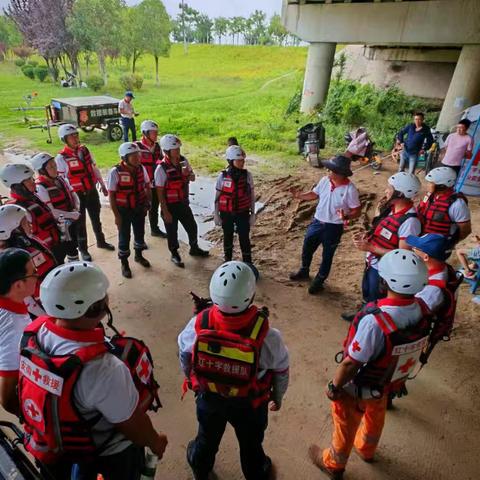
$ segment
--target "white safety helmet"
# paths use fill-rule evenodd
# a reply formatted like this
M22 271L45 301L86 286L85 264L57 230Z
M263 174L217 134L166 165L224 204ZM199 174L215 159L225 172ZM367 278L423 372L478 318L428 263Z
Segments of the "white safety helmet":
M176 135L171 134L167 134L163 136L162 136L160 140L160 147L165 151L169 151L175 149L180 148L182 144L180 140Z
M7 163L0 171L0 178L4 185L9 188L13 185L20 184L24 181L33 177L34 176L34 172L27 164L23 163Z
M140 151L139 147L135 143L131 142L125 142L120 145L118 151L121 158L124 159L130 154L139 153Z
M105 298L107 294L109 283L108 279L99 267L89 262L77 261L58 266L49 273L40 285L40 298L45 311L50 316L62 319L76 319L84 315L93 304Z
M46 152L42 152L35 155L30 159L30 163L35 171L38 171L44 168L45 164L49 161L54 158L52 155Z
M227 161L231 161L244 159L245 157L245 153L241 147L237 145L230 145L226 150L226 157Z
M217 305L220 311L227 314L236 313L240 313L247 309L251 304L255 295L256 283L255 275L252 270L247 264L237 261L229 261L220 266L213 274L210 283L210 296L214 304Z
M13 231L17 229L21 224L22 220L25 218L31 218L26 209L18 205L12 204L7 204L0 207L0 240L8 240L10 237Z
M397 249L389 252L382 257L379 263L378 269L380 277L384 279L388 285L389 289L396 293L403 294L413 295L421 291L427 284L427 267L421 258L412 251L404 249Z
M421 188L421 184L418 178L414 174L405 172L398 172L393 175L388 179L388 183L397 191L403 194L405 198L410 199L414 198L417 195Z
M70 124L64 124L59 127L58 131L58 135L60 139L63 143L66 143L66 137L69 135L78 133L78 130L74 125Z
M141 129L142 134L146 134L150 131L157 131L158 133L158 124L151 120L146 120L141 123L140 131Z
M456 172L452 168L446 167L439 167L433 169L425 176L425 180L432 183L436 185L443 185L447 187L453 187L456 182L457 176Z

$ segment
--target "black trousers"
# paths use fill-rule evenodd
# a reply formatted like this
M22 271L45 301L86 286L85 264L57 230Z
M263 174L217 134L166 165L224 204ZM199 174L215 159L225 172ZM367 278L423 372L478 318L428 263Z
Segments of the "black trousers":
M105 239L102 229L102 225L100 219L100 211L101 207L100 203L99 194L95 188L85 192L77 192L80 202L80 217L78 221L77 232L78 248L82 251L86 250L88 246L88 242L86 224L86 213L88 212L97 243L103 243Z
M151 206L149 212L149 220L151 232L158 229L159 202L158 197L156 190L156 188L152 188L151 191Z
M199 424L198 433L193 443L193 448L189 451L187 460L194 471L200 478L205 478L214 467L215 457L225 430L227 422L232 425L239 443L241 464L243 473L247 480L264 480L268 478L271 467L270 459L266 456L262 445L264 438L264 433L268 424L268 404L266 403L254 409L248 400L238 399L227 399L212 393L199 394L196 400L197 408L197 417Z
M145 243L144 239L145 233L145 219L146 213L144 208L130 209L128 208L118 207L121 218L121 224L118 230L118 257L121 259L130 257L130 247L131 233L133 229L134 241L134 251L141 251L145 249Z
M252 259L250 237L250 215L248 212L236 214L221 212L220 215L222 222L223 236L223 241L225 261L231 261L233 256L233 248L235 228L238 235L242 255L242 259L244 262L251 263Z
M168 209L172 217L172 223L165 223L169 251L173 253L179 249L178 234L178 223L180 222L184 228L188 236L190 246L193 247L197 245L198 239L198 228L191 209L189 205L184 203L168 204Z

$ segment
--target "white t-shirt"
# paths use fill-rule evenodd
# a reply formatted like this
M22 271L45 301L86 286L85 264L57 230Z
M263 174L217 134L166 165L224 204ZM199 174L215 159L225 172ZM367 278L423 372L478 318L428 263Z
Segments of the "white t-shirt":
M116 167L115 167L110 170L107 179L107 188L109 191L116 192L119 179L119 173ZM142 166L145 181L144 185L146 189L151 189L151 182L146 169Z
M445 143L446 150L445 155L442 161L443 164L449 166L460 166L463 159L468 151L472 152L473 148L473 139L469 134L464 135L460 135L456 132L449 135L446 140Z
M127 102L123 99L119 102L118 106L119 112L122 117L127 118L133 118L134 116L134 110L133 106L131 102ZM121 109L123 109L125 113L121 113Z
M385 345L385 337L373 314L367 314L360 322L355 336L348 349L348 355L357 362L365 363L378 357ZM419 304L412 299L411 303L400 305L392 299L382 299L377 302L378 307L383 311L389 314L396 326L400 329L404 329L416 325L422 317L422 312Z
M429 271L428 283L420 292L415 295L415 297L421 299L425 304L431 312L437 311L442 305L445 299L443 292L441 287L437 285L431 284L439 281L446 283L448 279L448 270L446 266L442 271Z
M404 241L409 235L418 236L421 234L421 230L422 228L420 220L416 217L410 217L403 222L400 226L398 231L399 239ZM378 264L381 257L378 256L368 251L366 255L366 260L369 266L378 270ZM415 207L413 207L407 211L406 214L416 213Z
M92 419L100 413L102 417L93 427L93 436L95 444L102 445L109 437L115 428L113 424L124 422L132 416L138 404L139 396L129 371L125 364L111 353L107 353L85 364L74 389L74 401L83 418ZM64 355L71 354L80 348L94 344L94 342L79 342L64 338L49 330L44 324L36 336L41 347L48 353L54 355ZM121 452L132 443L120 432L116 432L101 455L110 455Z
M351 210L360 207L360 203L358 190L351 181L347 184L334 187L328 176L324 176L312 191L319 196L319 201L314 216L319 222L338 224L342 224L343 220L339 216L337 211L343 209L346 215Z
M154 174L154 183L156 187L164 187L167 182L167 175L164 169L160 163L156 168ZM181 157L181 161L185 161L188 168L191 174L193 173L193 170L190 165L188 161L185 157Z
M27 312L27 308L25 304L20 304L4 298L0 298L0 377L4 377L13 376L18 374L20 357L20 342L24 331L31 321L30 317Z

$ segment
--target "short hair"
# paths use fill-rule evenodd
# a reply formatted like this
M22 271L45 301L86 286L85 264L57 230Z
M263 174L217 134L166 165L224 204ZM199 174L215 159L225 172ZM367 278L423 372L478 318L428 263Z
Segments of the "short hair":
M0 295L7 295L15 282L22 279L26 276L27 272L26 266L31 259L30 254L25 250L18 248L8 248L0 252Z
M471 125L472 122L468 119L466 118L459 121L458 124L463 125L465 126L467 130Z
M414 116L419 116L423 118L425 117L424 113L420 111L416 111L415 113L414 111Z
M234 136L230 137L229 137L227 141L228 146L236 145L238 146L239 144L237 138Z

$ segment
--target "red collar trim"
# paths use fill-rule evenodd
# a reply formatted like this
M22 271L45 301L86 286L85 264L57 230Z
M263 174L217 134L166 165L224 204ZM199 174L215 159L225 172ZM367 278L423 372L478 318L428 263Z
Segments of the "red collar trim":
M332 191L336 188L347 185L350 183L350 179L346 178L338 183L339 184L335 184L329 177L330 186L330 190Z
M103 328L98 327L92 330L77 330L67 329L59 326L55 323L53 318L49 317L46 321L45 325L48 330L57 335L65 339L71 340L79 342L90 343L103 343L105 334Z
M27 306L22 302L23 303L16 302L8 298L2 297L0 299L0 308L4 309L13 313L22 314L27 314L28 312Z
M155 147L155 142L151 142L150 140L143 136L142 137L140 141L143 145L151 151L153 151Z
M428 276L430 277L437 274L445 272L445 270L448 268L445 266L443 267L437 268L433 268L428 270Z
M413 202L410 202L410 205L400 210L396 211L395 211L393 206L392 211L392 213L397 216L401 216L407 213L413 206L414 205Z
M378 307L385 306L406 306L411 305L415 303L415 298L407 299L401 299L385 298L377 301L377 303Z
M438 192L434 194L434 198L435 200L440 199L447 199L455 193L454 189L452 188L450 188L441 192Z

